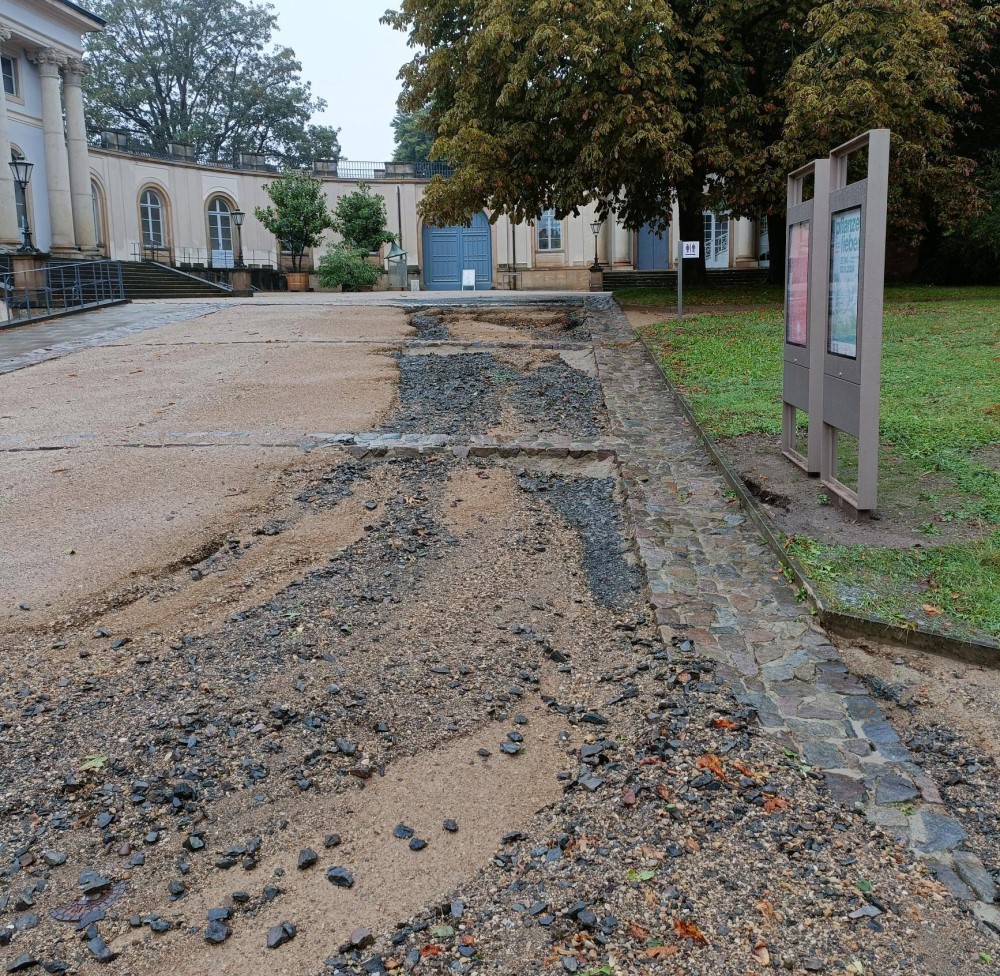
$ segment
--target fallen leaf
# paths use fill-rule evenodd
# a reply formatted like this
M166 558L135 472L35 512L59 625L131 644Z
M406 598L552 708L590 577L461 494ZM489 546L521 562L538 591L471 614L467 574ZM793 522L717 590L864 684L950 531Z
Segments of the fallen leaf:
M717 756L709 754L701 757L696 761L696 767L707 770L717 778L723 780L727 779L724 769L721 762Z
M664 783L659 783L656 788L657 795L662 799L669 802L673 797L673 794L670 788Z
M423 958L440 956L443 950L441 946L434 944L429 944L429 945L422 947L420 951Z
M661 946L650 947L644 950L642 954L645 958L652 959L662 959L667 958L679 952L678 946Z
M944 612L939 608L929 604L923 604L922 609L926 615L931 617L939 615Z
M722 718L712 720L712 727L719 729L731 729L739 727L741 725L738 721L730 719L720 719Z
M732 766L739 772L746 777L755 779L758 774L751 770L746 764L738 760L732 761Z
M759 943L752 951L752 955L759 964L763 966L770 966L770 955L767 946L763 943Z
M775 914L773 906L770 902L765 899L757 902L757 907L765 918L770 921L774 919Z
M685 920L675 918L673 924L675 933L679 939L690 939L700 945L708 945L707 939L695 924Z
M772 813L787 809L789 807L789 803L787 799L780 797L773 797L766 800L763 807L765 812Z
M627 924L626 933L630 938L632 938L644 941L649 938L650 930L634 922Z

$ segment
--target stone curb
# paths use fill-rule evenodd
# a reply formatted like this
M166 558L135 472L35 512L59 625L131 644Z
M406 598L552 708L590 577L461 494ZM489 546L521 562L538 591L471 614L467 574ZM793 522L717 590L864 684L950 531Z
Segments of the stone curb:
M808 576L807 572L800 562L786 550L784 544L771 527L768 517L741 478L724 457L710 435L704 430L687 400L671 380L644 337L636 334L687 419L702 440L706 449L726 481L738 496L741 504L776 557L807 596L822 626L846 638L872 637L939 654L978 665L1000 667L1000 645L989 641L960 638L937 633L919 625L904 627L879 618L847 613L828 607Z

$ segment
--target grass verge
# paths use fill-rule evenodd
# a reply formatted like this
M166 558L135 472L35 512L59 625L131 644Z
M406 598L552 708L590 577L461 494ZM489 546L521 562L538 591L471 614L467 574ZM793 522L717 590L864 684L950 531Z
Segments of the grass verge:
M906 495L919 500L921 515L913 527L913 545L841 545L837 539L798 534L788 542L832 607L901 623L917 623L958 635L1000 637L1000 381L1000 289L936 289L936 296L947 293L946 301L930 301L924 289L896 290L887 301L884 330L881 443L880 507ZM707 314L651 326L646 333L667 371L688 398L699 419L725 451L727 439L750 434L779 435L781 423L782 314L777 311ZM946 544L933 544L946 528Z

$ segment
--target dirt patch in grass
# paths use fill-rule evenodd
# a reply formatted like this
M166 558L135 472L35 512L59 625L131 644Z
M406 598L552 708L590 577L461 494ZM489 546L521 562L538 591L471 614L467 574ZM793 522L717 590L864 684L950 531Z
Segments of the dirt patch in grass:
M938 473L927 473L916 484L890 462L883 465L880 481L881 504L875 517L865 522L857 521L829 502L829 493L817 479L807 477L781 454L779 436L766 434L748 434L720 440L719 446L746 484L757 483L762 490L754 493L770 510L776 528L788 535L805 535L813 538L836 540L842 544L896 547L933 544L970 538L969 526L962 521L933 522L943 507L958 507L962 499L947 477ZM933 523L936 529L933 538L928 538L927 527ZM972 537L986 535L985 528ZM782 501L775 501L769 494L777 495Z

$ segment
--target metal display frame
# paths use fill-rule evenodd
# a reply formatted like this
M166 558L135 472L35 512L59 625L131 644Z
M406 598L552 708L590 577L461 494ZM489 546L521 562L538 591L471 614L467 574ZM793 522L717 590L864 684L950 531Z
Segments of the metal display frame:
M810 476L818 476L835 503L857 519L867 518L877 505L884 280L890 138L888 129L873 129L833 149L828 159L812 161L789 174L787 187L785 333L783 339L782 454ZM789 341L792 297L788 279L794 258L791 247L793 227L808 224L808 278L805 345ZM838 477L839 436L842 432L858 439L857 489L846 486ZM836 348L833 338L833 310L846 311L853 341ZM849 156L868 149L866 178L848 183ZM796 448L796 422L798 410L808 411L808 443L805 457ZM859 227L835 241L840 219L858 213ZM812 199L804 200L804 183L811 175L815 184ZM843 263L835 275L831 263L839 257Z
M821 427L812 420L822 414L822 380L824 343L820 340L825 328L825 311L827 299L826 272L829 260L829 212L826 202L829 195L830 175L830 160L823 159L810 162L789 174L787 185L787 211L783 366L782 454L810 476L819 477L821 469ZM808 227L808 275L805 346L789 341L791 295L789 279L792 258L791 241L793 227L805 223ZM809 416L807 453L804 457L796 446L797 413L801 409ZM803 199L806 179L813 176L813 196L807 200Z
M858 518L866 518L877 506L884 283L890 132L886 129L871 130L835 148L830 155L829 215L831 227L836 214L860 208L860 258L858 267L856 356L851 358L830 351L830 318L831 282L827 281L826 324L823 336L823 392L820 477L823 485L831 491L837 504ZM838 448L840 431L858 438L858 467L856 491L845 485L838 479ZM848 184L849 155L868 148L867 178Z

